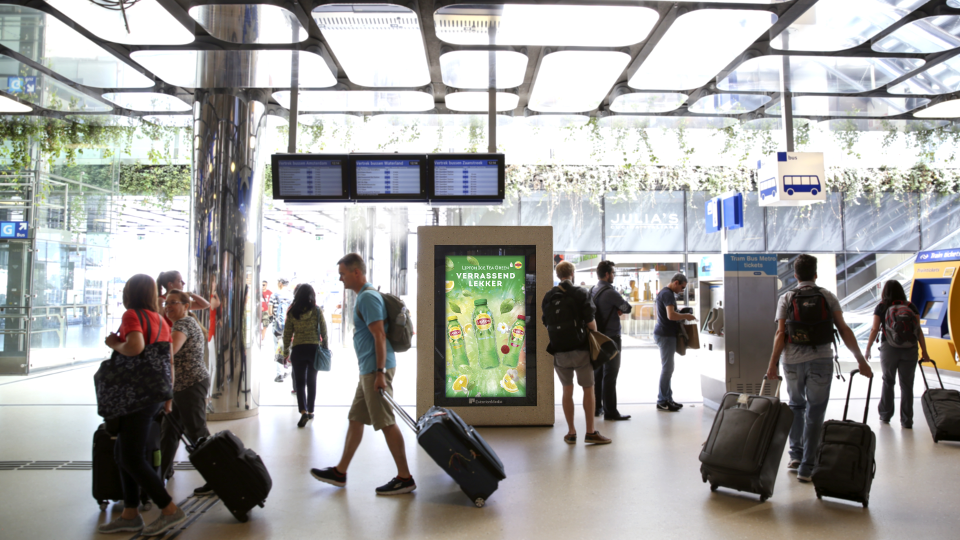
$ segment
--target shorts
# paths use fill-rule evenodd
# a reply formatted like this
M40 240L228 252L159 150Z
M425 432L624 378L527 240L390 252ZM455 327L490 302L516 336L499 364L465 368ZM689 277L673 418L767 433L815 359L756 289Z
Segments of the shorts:
M348 414L348 420L358 422L367 425L372 425L375 431L396 424L393 409L374 387L377 372L361 375L353 403ZM392 381L396 368L386 369L386 392L393 396Z
M267 313L262 313L261 321L263 329L264 328L270 327L269 326L272 321L272 317Z
M582 387L590 387L594 386L594 370L590 362L589 350L578 350L577 351L559 352L554 356L554 367L562 386L572 386L574 373L576 373L577 382Z

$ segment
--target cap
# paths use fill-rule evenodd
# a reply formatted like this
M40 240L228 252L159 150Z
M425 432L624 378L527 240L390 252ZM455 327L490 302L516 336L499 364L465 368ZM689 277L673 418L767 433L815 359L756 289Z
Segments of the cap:
M448 321L458 321L458 316L454 315L452 315L448 317Z
M473 301L475 306L481 305L485 305L487 304L487 300L485 299L478 299Z
M525 316L523 315L518 315L517 318L518 320L522 320L525 321Z

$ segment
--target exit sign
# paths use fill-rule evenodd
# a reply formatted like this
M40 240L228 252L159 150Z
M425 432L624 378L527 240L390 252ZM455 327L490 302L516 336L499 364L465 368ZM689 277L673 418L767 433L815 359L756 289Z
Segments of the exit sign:
M324 239L324 235L320 234L317 234L316 236L316 240L318 241L322 241Z

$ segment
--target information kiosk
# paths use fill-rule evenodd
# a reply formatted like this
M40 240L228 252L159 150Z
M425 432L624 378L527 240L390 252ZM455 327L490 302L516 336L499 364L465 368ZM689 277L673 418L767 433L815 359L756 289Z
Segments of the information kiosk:
M957 282L958 267L960 267L960 249L919 252L915 260L913 284L910 293L911 302L921 311L921 329L925 337L929 355L936 363L945 379L945 385L949 381L955 386L960 385L960 356L957 333L960 329L960 286ZM928 374L930 382L937 380L930 367L925 364L924 369L931 370Z
M700 350L688 351L688 355L697 358L701 366L701 388L705 406L717 409L725 392L759 394L763 377L766 372L776 329L775 314L777 303L777 256L770 254L723 254L723 275L700 277L699 282L697 316L700 334Z
M554 398L553 357L546 353L548 338L541 323L540 305L546 292L553 286L553 227L418 227L418 318L416 322L419 346L417 350L417 414L421 415L431 406L437 405L453 409L468 423L474 425L552 425L555 419Z

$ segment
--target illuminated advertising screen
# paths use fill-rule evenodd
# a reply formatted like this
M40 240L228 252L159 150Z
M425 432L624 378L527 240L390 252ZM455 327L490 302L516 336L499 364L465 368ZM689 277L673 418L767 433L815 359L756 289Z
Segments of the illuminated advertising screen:
M474 246L437 246L435 336L436 373L435 384L436 404L449 406L518 405L536 405L536 321L534 308L535 288L535 250L533 246L488 247Z

